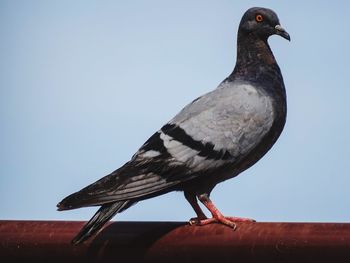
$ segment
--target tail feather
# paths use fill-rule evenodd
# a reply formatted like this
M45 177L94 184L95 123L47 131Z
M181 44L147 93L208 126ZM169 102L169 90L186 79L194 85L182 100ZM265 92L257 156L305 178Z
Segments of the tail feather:
M83 193L80 191L78 191L66 197L60 202L57 205L57 210L60 211L68 210L89 206L102 205L101 201L94 197L87 194Z
M104 224L110 220L115 214L124 210L130 207L134 202L128 201L122 201L118 202L110 203L102 205L98 211L95 214L89 221L80 231L74 238L71 242L71 243L75 245L79 244L83 242L96 233L102 228Z

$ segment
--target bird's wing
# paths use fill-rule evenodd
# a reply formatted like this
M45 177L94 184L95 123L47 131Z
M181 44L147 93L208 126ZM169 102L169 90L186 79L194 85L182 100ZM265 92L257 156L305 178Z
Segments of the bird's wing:
M228 84L222 83L217 89L199 98L188 105L174 118L151 137L145 143L133 157L131 161L109 175L88 186L80 191L68 197L62 201L61 210L90 205L99 205L105 203L133 199L141 199L167 192L179 184L199 176L205 176L207 171L218 168L228 163L233 163L248 154L262 139L271 127L274 119L271 100L262 92L248 84L241 83L237 84Z
M250 84L242 82L223 82L217 89L206 95L201 97L186 107L165 126L162 129L164 141L168 151L175 159L182 160L194 171L198 171L217 167L227 162L234 162L239 159L243 158L257 146L268 132L272 126L275 116L271 99L263 90Z

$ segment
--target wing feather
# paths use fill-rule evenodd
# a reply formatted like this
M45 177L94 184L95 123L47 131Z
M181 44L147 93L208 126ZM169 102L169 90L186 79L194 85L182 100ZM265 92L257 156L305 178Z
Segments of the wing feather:
M187 106L174 118L160 130L150 137L134 156L131 161L112 173L66 198L58 205L60 210L71 209L84 206L99 205L107 203L133 199L138 200L144 199L156 193L163 193L173 190L177 185L200 176L206 176L206 171L223 166L228 163L234 163L250 153L262 140L272 126L274 118L274 113L272 109L272 103L268 96L250 85L242 83L238 85L222 83L217 89L197 99Z

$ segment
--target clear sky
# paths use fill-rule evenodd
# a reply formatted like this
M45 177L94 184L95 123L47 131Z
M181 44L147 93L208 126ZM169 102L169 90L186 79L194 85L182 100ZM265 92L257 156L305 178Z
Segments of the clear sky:
M218 185L212 193L212 199L225 215L252 217L259 221L325 221L350 222L350 177L349 173L350 119L349 87L350 63L349 1L148 1L0 1L0 219L88 220L97 208L87 208L58 213L55 206L63 197L91 183L125 163L149 136L169 120L184 106L198 96L215 88L232 70L235 64L237 27L243 13L252 6L268 7L276 11L282 24L292 37L291 43L277 36L271 37L269 42L283 73L288 96L288 118L284 132L272 150L257 164L237 177ZM113 220L153 220L184 221L195 215L181 193L177 192L141 202Z

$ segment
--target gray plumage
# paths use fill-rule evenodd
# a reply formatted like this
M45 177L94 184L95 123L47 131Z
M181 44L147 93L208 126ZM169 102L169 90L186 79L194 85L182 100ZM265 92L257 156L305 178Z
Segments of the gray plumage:
M237 44L237 61L234 71L214 90L200 97L189 104L149 139L125 165L94 183L67 197L58 204L58 210L76 209L80 207L102 205L98 211L72 242L76 244L82 242L100 229L110 218L139 201L175 190L184 191L186 197L197 213L199 225L206 218L197 204L197 198L208 207L216 221L230 225L218 212L213 210L209 195L216 184L237 175L258 161L273 145L282 131L286 117L286 96L282 76L279 68L267 42L268 37L273 34L277 34L289 40L289 36L279 24L277 16L272 10L263 8L251 8L244 15L239 26Z

